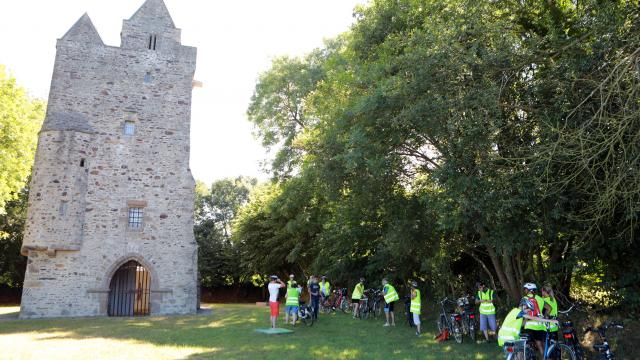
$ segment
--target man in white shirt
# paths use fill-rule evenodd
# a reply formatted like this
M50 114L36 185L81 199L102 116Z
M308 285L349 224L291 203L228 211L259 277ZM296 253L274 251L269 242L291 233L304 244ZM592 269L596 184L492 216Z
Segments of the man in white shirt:
M278 297L280 288L284 288L285 284L275 275L270 275L270 283L268 284L269 298L270 315L271 325L272 328L276 328L276 324L277 318L279 314L279 308Z

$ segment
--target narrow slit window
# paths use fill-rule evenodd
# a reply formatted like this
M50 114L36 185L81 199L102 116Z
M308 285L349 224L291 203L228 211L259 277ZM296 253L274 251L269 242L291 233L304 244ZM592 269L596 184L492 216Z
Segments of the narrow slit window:
M142 215L143 213L142 208L138 207L130 207L129 209L128 216L128 220L129 228L132 229L141 229L142 227Z
M62 216L66 215L68 206L68 202L66 201L62 201L60 202L59 211L59 215Z
M153 80L153 78L151 72L146 72L146 73L144 77L144 83L146 84L150 84Z
M153 50L155 50L156 49L156 45L157 39L156 35L151 35L149 36L148 49Z
M134 135L135 131L135 123L132 121L125 121L124 126L124 135Z
M80 167L85 167L85 158L81 158L80 162L79 166L80 164Z

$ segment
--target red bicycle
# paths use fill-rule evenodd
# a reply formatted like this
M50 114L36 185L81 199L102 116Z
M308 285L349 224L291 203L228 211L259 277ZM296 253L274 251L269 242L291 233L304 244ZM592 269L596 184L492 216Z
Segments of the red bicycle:
M347 312L350 308L350 303L347 297L347 288L341 288L341 289L333 291L331 297L326 297L321 301L320 306L320 311L324 313L329 313L337 311L335 310L340 310L343 312Z

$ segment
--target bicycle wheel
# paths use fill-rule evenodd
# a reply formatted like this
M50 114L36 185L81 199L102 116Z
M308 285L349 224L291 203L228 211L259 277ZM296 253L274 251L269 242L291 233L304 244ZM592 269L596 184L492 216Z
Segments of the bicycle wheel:
M444 314L440 314L440 316L437 321L437 325L439 333L442 333L446 328L447 330L447 323L446 318Z
M452 324L452 331L455 341L460 345L463 341L463 337L461 325L458 321L453 321Z
M469 334L469 318L465 316L462 321L462 330L465 335Z
M345 313L351 308L351 304L349 303L347 299L343 298L340 304L340 310Z
M469 336L471 340L475 342L476 340L476 333L475 322L472 320L470 320L469 325Z
M551 359L564 360L577 360L574 351L567 344L557 343L553 345L550 348L547 353L547 358Z

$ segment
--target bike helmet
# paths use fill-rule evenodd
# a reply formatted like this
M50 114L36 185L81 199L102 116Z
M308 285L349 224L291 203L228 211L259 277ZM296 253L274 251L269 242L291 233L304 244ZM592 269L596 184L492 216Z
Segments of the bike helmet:
M537 289L537 288L536 284L532 283L527 283L523 285L523 288L532 291L536 291Z
M364 283L365 279L366 278L362 277L360 278L360 282Z
M271 275L270 278L272 280L277 280L278 278L278 276L276 275Z
M416 288L418 287L418 283L416 281L412 281L411 284L412 287Z

